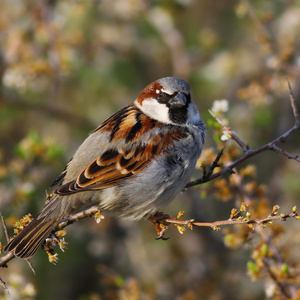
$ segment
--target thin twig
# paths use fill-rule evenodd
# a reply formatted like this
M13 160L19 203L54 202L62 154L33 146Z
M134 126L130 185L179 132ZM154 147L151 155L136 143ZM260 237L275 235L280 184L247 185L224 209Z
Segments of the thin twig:
M8 262L15 257L14 253L12 252L8 252L7 254L1 257L0 258L0 267L7 267L7 262Z
M60 230L69 225L75 222L84 218L93 216L95 213L99 212L99 208L96 206L94 206L86 210L73 215L67 219L64 220L60 222L57 226L54 231ZM7 262L8 262L15 257L13 252L8 252L8 253L1 257L0 258L0 267L6 267ZM35 273L35 271L32 266L30 261L28 260L26 260L30 267L33 272Z
M249 219L245 218L241 219L234 219L236 218L226 220L210 222L195 222L192 220L184 220L172 219L170 218L163 220L167 223L181 225L188 225L190 224L194 226L201 227L207 227L216 228L220 226L229 225L243 224L244 225L263 225L269 223L274 220L279 220L284 221L289 218L295 218L299 215L296 213L289 213L291 214L281 215L271 215L267 217L255 219Z
M230 128L221 123L224 129L228 131L233 139L238 143L243 150L245 154L241 157L220 171L210 175L208 178L201 178L192 182L188 183L186 187L190 187L205 182L210 181L226 173L232 173L234 168L239 164L249 158L267 150L271 150L279 152L288 157L299 161L297 157L292 155L276 146L275 144L283 141L297 130L300 128L300 116L299 111L296 105L295 99L289 83L291 103L295 119L295 125L279 137L267 144L255 150L250 149ZM201 222L196 222L189 220L184 221L176 219L166 219L166 223L181 225L202 226L211 227L218 230L218 226L233 224L246 224L249 226L256 225L262 225L273 220L284 220L288 218L292 218L297 216L297 214L293 213L292 214L277 216L272 215L265 218L251 220L229 219L224 221L208 222L207 223ZM59 223L55 230L59 230L81 219L92 216L99 211L98 207L94 206L86 210L78 213ZM6 267L7 262L15 257L13 252L9 252L0 258L0 266ZM209 173L217 166L223 152L221 151L210 168ZM9 237L6 226L4 225L6 237L9 241Z
M4 230L4 231L6 238L7 242L11 241L10 240L10 238L7 227L5 220L1 212L0 211L0 215Z
M249 146L241 140L231 128L226 126L222 121L222 120L215 115L210 109L209 112L214 118L223 128L225 130L230 134L231 138L235 140L240 147L242 148L245 153L249 150Z
M299 156L297 155L293 155L279 147L275 145L271 145L272 150L274 150L276 152L280 153L285 156L289 159L293 159L297 161L298 162L300 162Z
M214 171L214 169L220 166L219 162L223 154L225 148L223 148L218 154L217 156L211 165L207 165L206 167L203 167L203 174L202 178L198 179L198 184L207 182L211 180L211 177ZM189 187L189 184L187 184L186 187ZM232 173L234 173L233 170Z
M297 107L296 102L294 94L290 84L289 80L287 79L289 90L291 104L293 111L293 112L295 119L295 125L298 129L300 126L300 114L298 106Z
M251 157L268 150L272 150L298 162L300 162L299 156L290 154L289 152L285 151L276 145L278 142L283 142L296 131L300 129L300 115L299 110L296 104L295 98L293 93L289 82L288 82L290 97L291 104L295 121L295 125L277 138L261 147L254 150L249 148L249 146L241 140L231 128L226 126L221 120L210 111L211 114L223 128L224 130L228 132L233 140L243 149L244 155L221 170L217 172L212 174L209 178L206 176L190 182L184 187L187 188L207 182L217 178L227 173L233 173L233 169L238 165Z
M33 273L34 273L35 276L36 274L36 273L30 260L29 259L25 259Z
M204 183L205 182L211 181L227 173L234 173L233 169L238 165L249 158L256 155L261 152L265 151L267 146L266 144L265 146L260 148L256 150L247 151L247 154L244 155L229 165L225 167L221 170L213 174L208 178L205 181L201 178L198 179L190 182L184 187L187 188Z
M5 290L6 291L9 296L10 294L10 293L7 287L5 282L3 281L1 277L0 278L0 285L2 285Z
M92 217L95 213L99 212L99 207L95 206L92 206L92 207L85 210L77 213L62 221L57 225L54 231L60 230L73 223L84 218L88 217Z

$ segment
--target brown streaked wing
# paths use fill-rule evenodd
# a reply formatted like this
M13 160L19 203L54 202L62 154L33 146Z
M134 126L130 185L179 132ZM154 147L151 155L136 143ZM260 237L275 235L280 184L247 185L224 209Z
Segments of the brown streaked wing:
M172 144L179 139L186 137L186 133L177 128L165 134L161 134L155 135L152 139L148 141L147 145L136 143L131 144L130 150L124 143L124 149L111 149L106 151L98 158L88 165L75 180L64 184L56 189L54 193L65 195L87 190L94 190L108 188L116 185L121 181L141 172L152 160L155 157L160 155Z

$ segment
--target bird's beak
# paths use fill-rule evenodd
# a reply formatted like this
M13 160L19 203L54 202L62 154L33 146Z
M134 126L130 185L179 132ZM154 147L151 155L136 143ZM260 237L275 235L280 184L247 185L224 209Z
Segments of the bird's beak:
M185 95L183 93L179 92L169 101L169 104L172 109L173 108L180 108L186 105L187 100Z

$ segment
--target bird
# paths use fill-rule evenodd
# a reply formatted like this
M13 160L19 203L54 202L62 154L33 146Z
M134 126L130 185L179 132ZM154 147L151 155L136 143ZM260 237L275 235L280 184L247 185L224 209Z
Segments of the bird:
M200 114L190 94L190 86L185 80L174 77L163 77L146 86L134 102L115 113L94 130L81 144L61 174L52 184L53 195L38 215L13 239L5 247L6 252L12 251L15 256L26 259L32 257L55 228L59 222L82 210L92 206L97 205L101 210L111 212L116 216L124 219L137 220L153 217L164 206L173 200L184 188L191 176L202 150L206 135L205 123L201 119Z

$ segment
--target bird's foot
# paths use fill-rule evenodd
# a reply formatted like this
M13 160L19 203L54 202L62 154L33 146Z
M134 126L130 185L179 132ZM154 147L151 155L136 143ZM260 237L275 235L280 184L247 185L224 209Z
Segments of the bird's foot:
M162 212L158 212L148 218L148 220L152 222L154 225L158 235L156 238L157 240L161 239L162 240L168 240L169 238L164 236L168 228L168 226L165 220L170 218L170 216Z

